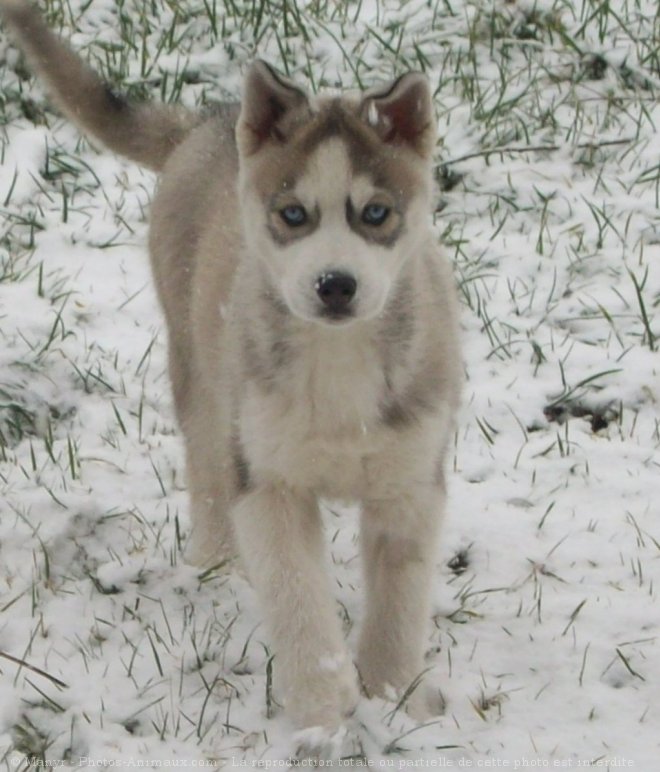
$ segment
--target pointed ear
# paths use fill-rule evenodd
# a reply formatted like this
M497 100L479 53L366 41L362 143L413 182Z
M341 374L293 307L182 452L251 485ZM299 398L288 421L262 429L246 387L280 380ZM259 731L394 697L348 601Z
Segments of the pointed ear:
M380 137L385 143L410 145L419 155L425 158L431 157L436 139L436 129L429 84L426 76L420 73L407 73L396 80L386 89L373 89L365 94L361 107L361 117Z
M272 139L283 141L285 137L283 130L288 116L302 108L309 108L308 94L302 89L262 61L256 61L249 69L244 82L243 101L237 127L237 140L240 153L244 156L248 156L257 151L265 141Z

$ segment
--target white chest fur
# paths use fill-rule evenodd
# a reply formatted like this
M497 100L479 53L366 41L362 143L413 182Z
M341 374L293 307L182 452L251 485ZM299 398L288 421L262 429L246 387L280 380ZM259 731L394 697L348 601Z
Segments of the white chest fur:
M362 482L365 459L378 450L384 440L384 432L380 425L380 404L385 388L385 379L379 353L370 335L359 336L347 334L351 330L328 330L320 328L297 342L295 358L277 388L265 389L251 381L241 402L239 419L241 440L251 471L258 478L283 481L291 485L314 489L323 495L349 498L357 494Z

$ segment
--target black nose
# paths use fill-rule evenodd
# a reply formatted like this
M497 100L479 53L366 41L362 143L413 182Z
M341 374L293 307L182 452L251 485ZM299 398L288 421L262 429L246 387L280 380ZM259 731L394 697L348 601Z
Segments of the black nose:
M357 283L354 277L348 274L339 272L330 272L320 276L317 280L315 286L318 295L324 305L327 312L334 316L339 316L349 314L349 306L356 292L357 287Z

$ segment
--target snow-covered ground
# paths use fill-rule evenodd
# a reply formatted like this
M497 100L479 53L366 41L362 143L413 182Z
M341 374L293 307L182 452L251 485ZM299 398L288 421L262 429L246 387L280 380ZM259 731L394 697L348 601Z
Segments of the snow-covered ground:
M130 92L194 102L239 95L241 69L256 53L314 87L367 85L409 68L426 69L435 87L439 125L437 230L455 267L463 311L466 382L464 404L451 462L449 513L439 554L428 661L447 705L444 715L420 727L393 704L363 700L353 721L349 766L530 769L599 767L656 770L660 753L660 407L660 20L656 0L408 0L299 0L152 0L47 0L49 17L116 85ZM240 577L200 573L181 561L188 524L180 442L174 422L165 364L165 337L145 254L148 208L155 181L150 174L93 147L53 113L0 29L0 697L0 767L17 770L32 762L64 765L281 764L293 750L290 728L270 690L272 655L252 591ZM329 506L326 513L329 555L348 638L353 640L362 615L355 511Z

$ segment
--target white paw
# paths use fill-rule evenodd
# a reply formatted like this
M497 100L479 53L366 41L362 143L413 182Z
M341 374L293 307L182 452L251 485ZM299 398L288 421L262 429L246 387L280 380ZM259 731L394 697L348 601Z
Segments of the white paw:
M285 709L293 723L304 731L312 727L320 728L331 733L336 731L342 726L345 719L353 713L359 699L359 693L356 669L346 655L339 666L328 669L322 666L318 668L305 668L304 675L299 671L295 683L291 683L286 691ZM279 677L285 677L285 673L281 673Z
M438 684L431 680L428 682L422 681L408 697L405 702L405 710L408 715L416 721L421 722L427 721L444 713L445 707L445 702Z
M351 724L343 724L335 730L330 730L324 727L310 727L296 732L293 737L293 743L294 751L291 755L299 765L302 761L303 766L335 766L340 759L357 758L364 755L364 751L357 728Z
M331 761L339 758L342 753L342 747L347 736L347 729L343 726L333 730L322 726L312 726L298 731L293 735L294 751L293 755L296 761L306 761L318 764L322 761Z
M423 722L442 715L445 710L445 703L440 686L440 681L436 672L423 672L404 687L397 688L386 682L376 689L372 687L367 696L381 698L396 706L390 714L401 711L407 713L414 721Z

